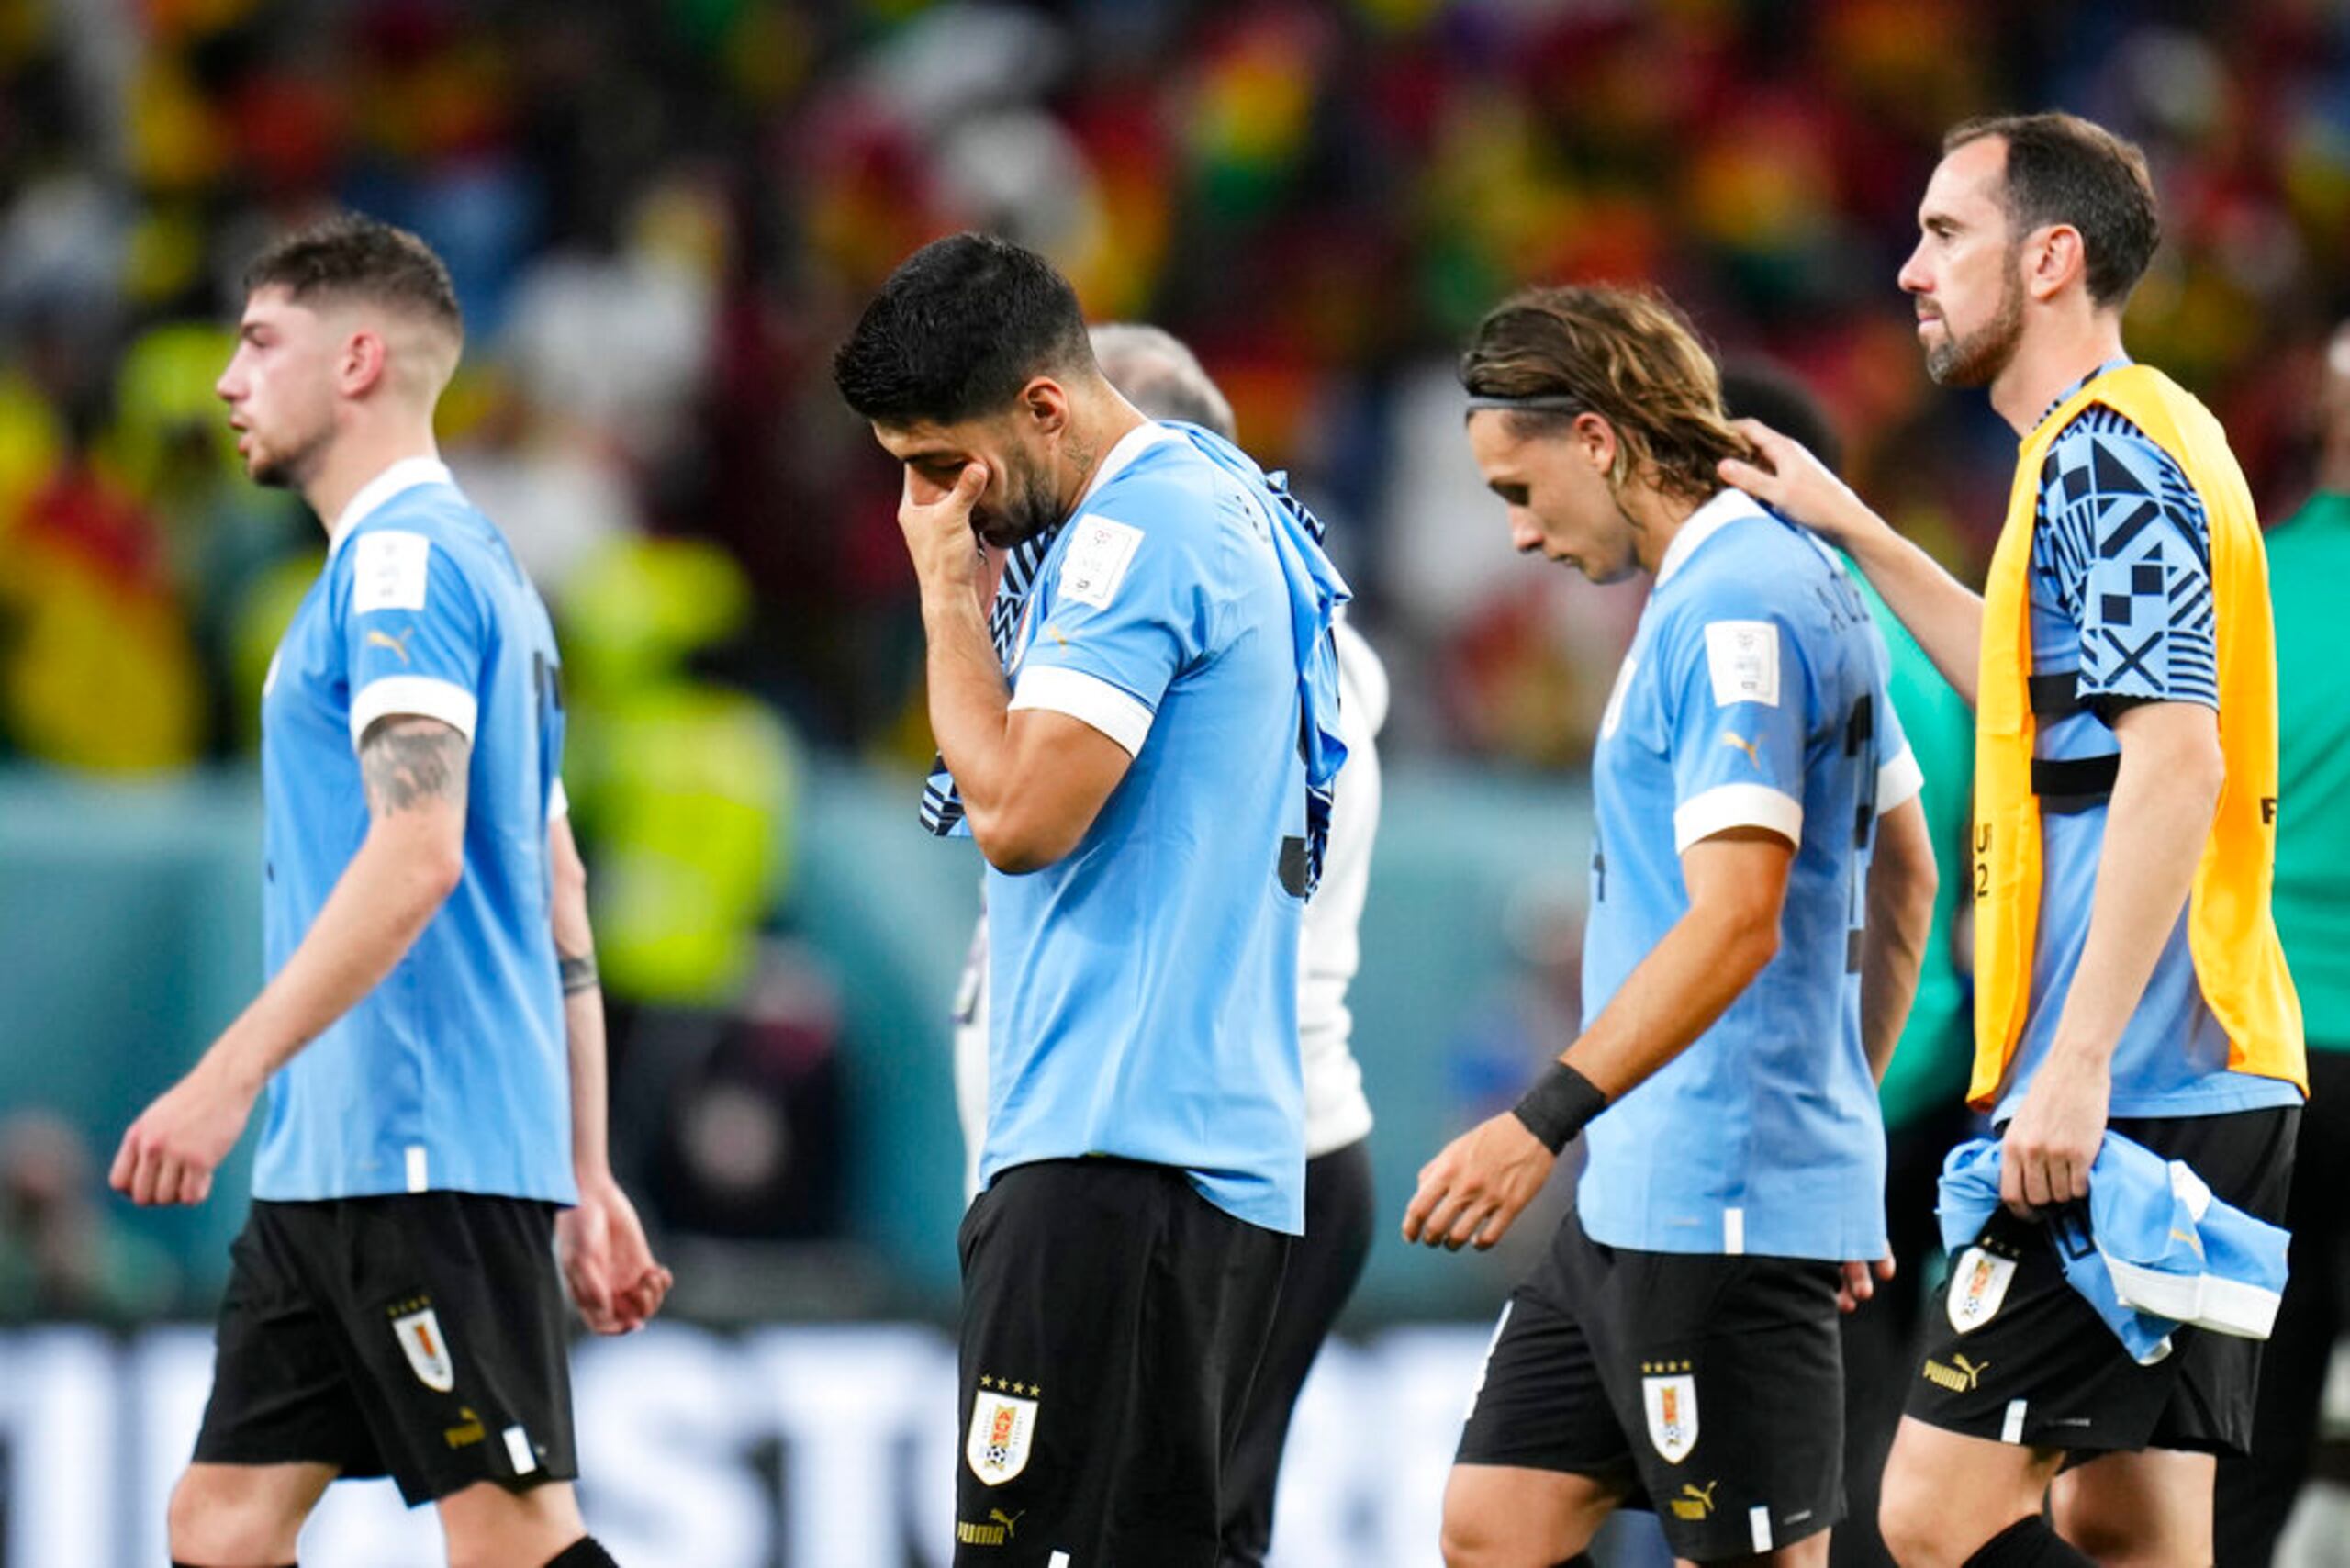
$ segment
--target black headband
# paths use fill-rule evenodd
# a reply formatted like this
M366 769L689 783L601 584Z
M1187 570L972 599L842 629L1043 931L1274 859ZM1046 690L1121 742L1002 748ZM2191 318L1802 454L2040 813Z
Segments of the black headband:
M1585 412L1590 410L1583 401L1569 394L1534 394L1512 396L1471 393L1467 400L1467 411L1471 413L1481 410Z

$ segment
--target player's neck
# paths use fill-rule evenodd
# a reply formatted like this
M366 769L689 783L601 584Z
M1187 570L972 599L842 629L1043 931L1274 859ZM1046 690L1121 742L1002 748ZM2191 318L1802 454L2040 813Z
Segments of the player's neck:
M349 427L321 460L316 472L303 482L300 492L330 535L347 505L366 485L398 461L412 457L437 457L438 453L429 422L420 427L406 423L382 428Z
M1064 448L1068 457L1065 490L1060 503L1063 519L1072 514L1089 493L1110 454L1124 437L1149 420L1105 383L1099 397L1088 397L1075 405L1069 435Z
M1634 555L1643 572L1653 577L1688 519L1697 510L1702 502L1660 491L1628 488L1619 502L1626 516L1634 523Z
M2026 331L2008 364L1988 388L1992 407L2021 436L2029 436L2059 397L2109 362L2124 356L2119 311L2096 311L2071 319L2051 316Z

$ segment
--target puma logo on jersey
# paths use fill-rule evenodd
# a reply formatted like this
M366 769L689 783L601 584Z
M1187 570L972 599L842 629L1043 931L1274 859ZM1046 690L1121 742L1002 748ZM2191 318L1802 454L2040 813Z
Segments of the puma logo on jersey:
M1722 744L1743 752L1757 769L1762 770L1759 756L1759 743L1730 734L1725 734L1720 736Z
M366 633L365 645L388 649L398 656L403 665L411 662L404 643L412 633L396 638L391 634L379 629L370 628Z

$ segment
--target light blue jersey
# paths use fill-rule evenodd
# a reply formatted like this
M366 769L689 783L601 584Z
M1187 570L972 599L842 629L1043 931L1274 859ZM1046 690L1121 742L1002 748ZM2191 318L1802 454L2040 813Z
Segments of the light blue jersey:
M1131 766L1073 853L1031 875L987 874L991 947L988 1116L980 1182L1024 1162L1101 1154L1182 1168L1207 1200L1243 1221L1293 1235L1303 1230L1304 1116L1296 1003L1302 883L1305 808L1299 669L1289 591L1273 540L1267 496L1171 428L1147 423L1119 442L1043 562L1013 645L1013 708L1051 710L1079 718L1130 752Z
M1859 1025L1859 946L1875 816L1915 796L1920 781L1886 690L1887 653L1852 580L1817 542L1735 490L1719 493L1690 517L1667 551L1605 714L1592 767L1596 821L1583 975L1584 1018L1594 1020L1689 906L1680 856L1695 843L1735 827L1764 827L1796 843L1775 957L1693 1046L1591 1122L1578 1206L1587 1233L1605 1244L1651 1251L1871 1260L1884 1254L1884 1132Z
M265 950L273 976L292 955L364 838L371 822L355 748L370 723L391 714L443 720L473 741L462 879L401 961L374 991L272 1078L253 1181L256 1198L299 1201L444 1189L571 1204L576 1199L571 1167L567 1041L550 923L549 815L557 809L563 724L554 641L544 608L496 529L465 500L441 463L414 457L396 464L354 497L333 529L328 566L297 610L264 683Z
M2039 720L2034 755L2053 761L2112 756L2120 746L2107 722L2121 704L2174 700L2219 708L2208 525L2202 505L2179 465L2130 421L2110 409L2093 405L2057 436L2043 464L2031 582L2032 664L2035 679L2065 676L2083 708ZM2110 1116L2189 1116L2299 1104L2303 1095L2290 1081L2229 1070L2230 1041L2201 993L2189 946L2184 905L2110 1058ZM2044 807L2042 817L2043 869L2030 1014L1994 1120L2010 1119L2050 1046L2086 942L2109 812L2100 799L2074 810Z

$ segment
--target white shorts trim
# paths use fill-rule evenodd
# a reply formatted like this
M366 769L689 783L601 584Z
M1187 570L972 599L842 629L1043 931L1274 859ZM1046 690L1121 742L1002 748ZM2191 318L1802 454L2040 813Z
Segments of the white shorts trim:
M389 676L374 680L352 696L349 727L355 750L371 724L389 716L417 716L431 718L450 725L470 741L475 734L478 704L474 693L447 680L427 676Z
M1010 711L1051 711L1077 719L1106 735L1132 756L1139 755L1155 717L1150 708L1121 688L1091 674L1064 666L1038 666L1023 670L1009 704Z
M1760 827L1780 834L1799 847L1804 812L1801 801L1770 786L1735 782L1708 789L1676 808L1673 818L1676 853L1686 851L1692 845L1731 828Z

